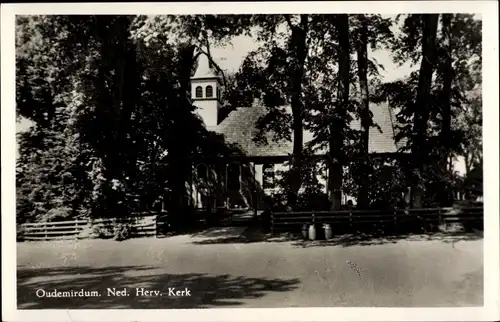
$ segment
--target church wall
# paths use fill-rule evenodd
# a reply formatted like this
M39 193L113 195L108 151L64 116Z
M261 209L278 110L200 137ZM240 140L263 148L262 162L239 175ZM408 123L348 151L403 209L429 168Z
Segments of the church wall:
M206 127L210 127L217 126L218 114L218 108L217 103L213 100L207 100L203 101L198 101L194 104L197 108L195 112L200 116L204 123Z
M191 87L191 97L194 101L194 105L197 107L196 112L202 119L207 127L212 127L217 125L218 119L218 110L220 106L219 102L217 100L217 96L218 86L217 81L211 80L192 80ZM213 89L213 98L206 98L206 87L210 85ZM202 98L196 97L196 88L201 85L203 94Z

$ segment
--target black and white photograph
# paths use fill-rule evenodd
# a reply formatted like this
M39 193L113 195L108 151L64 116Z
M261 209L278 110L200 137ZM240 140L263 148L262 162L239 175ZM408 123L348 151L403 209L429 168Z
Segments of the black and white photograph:
M178 13L167 4L143 14L136 2L137 12L101 12L97 3L94 12L65 12L17 13L11 16L12 71L5 72L2 47L2 97L7 77L11 77L8 105L2 100L2 113L11 108L12 159L6 168L2 155L2 172L11 171L7 184L2 177L2 200L9 189L10 208L2 208L2 230L10 230L10 244L13 287L8 293L17 310L85 310L208 309L378 308L485 308L498 301L498 266L490 283L486 277L487 253L486 230L496 252L491 260L498 265L498 199L486 209L487 198L498 198L498 73L484 60L487 42L498 50L498 39L485 39L485 12L499 5L480 0L475 10L461 11L449 0L445 11L413 10L386 13L389 2L380 2L379 11L345 11L333 2L315 3L316 9L299 2L275 3L273 12L263 13L265 3L251 3L255 11L240 12L238 3L212 3L208 10ZM227 311L237 320L253 311ZM488 91L497 98L486 102L486 84L497 87ZM496 149L496 160L486 157L487 149ZM484 75L497 75L492 84ZM493 118L487 119L486 109L493 110Z

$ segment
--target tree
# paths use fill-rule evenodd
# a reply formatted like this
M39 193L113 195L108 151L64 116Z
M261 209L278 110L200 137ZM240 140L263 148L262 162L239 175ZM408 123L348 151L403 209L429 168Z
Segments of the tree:
M302 87L305 63L308 52L308 44L307 37L309 25L309 15L300 15L299 21L294 26L289 16L284 16L291 30L289 49L292 59L289 61L292 67L291 74L291 82L290 86L291 92L292 125L293 139L293 157L291 178L290 182L291 188L291 198L290 203L292 207L297 199L297 194L301 186L301 171L303 160L303 137L304 103L302 99Z
M416 107L414 117L414 143L412 151L413 163L414 168L417 171L412 189L412 199L413 207L421 207L423 194L422 180L420 179L422 168L422 164L428 160L427 155L428 153L426 139L427 124L429 116L429 101L433 70L436 58L435 46L438 20L439 14L423 15L422 58L419 75L419 81L417 91L417 95L415 103Z
M392 21L379 15L353 15L350 20L352 30L351 35L353 46L356 50L357 64L357 72L359 84L360 102L359 114L361 121L360 152L361 166L357 169L353 169L353 173L359 172L358 177L359 189L357 201L358 208L363 208L367 207L369 203L368 194L368 183L365 179L370 170L369 145L369 132L371 127L376 126L373 122L372 118L372 114L369 107L370 103L369 82L368 77L372 76L376 82L378 79L378 68L384 68L368 58L368 45L372 50L376 50L382 47L386 47L393 36L390 28ZM356 163L353 162L351 167L356 168Z
M435 202L442 205L449 204L451 196L446 193L452 190L457 181L450 163L458 156L462 155L470 132L466 127L466 110L470 106L481 79L477 77L481 64L481 22L472 15L457 15L441 15L441 25L438 18L427 15L409 15L404 18L401 34L393 41L391 46L394 60L400 64L409 63L414 66L420 63L420 71L413 72L403 80L384 84L376 91L380 94L377 99L388 100L391 106L399 109L397 116L399 126L397 137L406 140L406 150L412 150L413 161L406 170L407 176L412 178L414 206L422 204L424 185L426 190L424 202L429 205ZM429 47L425 39L436 38ZM426 58L423 48L431 56ZM480 135L476 143L481 141Z
M258 37L265 45L253 55L269 56L265 66L261 65L245 66L247 72L257 72L261 79L268 79L263 83L271 85L266 88L261 84L257 92L265 93L264 103L270 109L270 113L260 120L259 125L261 132L257 139L261 141L265 138L263 134L269 130L277 127L284 115L278 110L284 101L291 103L291 118L290 131L285 130L282 137L288 138L288 131L293 138L293 147L291 168L287 176L288 180L287 185L289 189L288 202L293 208L298 199L297 194L302 185L302 170L304 162L303 150L304 146L303 135L304 131L303 127L305 116L303 94L303 90L306 60L308 56L310 36L311 17L306 14L301 15L258 15L253 17L252 21L259 28ZM250 64L253 57L250 55L246 63ZM287 28L285 32L277 30ZM278 133L283 132L280 128Z
M47 165L50 161L37 161L29 155L62 155L58 152L63 146L66 138L72 138L75 164L65 164L77 168L82 177L78 182L80 204L93 216L116 216L129 210L129 197L137 194L156 195L167 185L174 187L173 191L181 195L181 187L189 169L185 162L171 162L169 171L157 163L168 153L184 161L189 154L200 149L206 142L200 121L191 113L193 109L188 97L189 81L196 57L194 51L200 43L194 36L206 41L206 33L212 30L214 35L211 39L227 41L233 33L242 32L234 29L237 21L244 25L245 16L228 16L224 17L206 16L194 17L176 16L183 21L177 21L173 16L156 20L167 24L159 26L143 26L149 19L127 16L36 16L19 18L17 28L17 112L35 123L34 129L21 140L21 157L18 166L20 184L27 186L31 183L38 184L42 168L31 168L36 161ZM158 31L175 40L174 46L156 47L156 54L135 37L136 30L152 35ZM66 199L55 185L52 198ZM191 37L186 40L181 37L174 38L176 32L183 33L187 30ZM192 144L179 144L178 136L183 137ZM49 168L51 176L60 177L63 173L54 173L55 168ZM165 172L180 174L165 179ZM145 203L153 202L152 198L142 198ZM29 189L20 188L27 193ZM72 205L75 210L79 205Z
M133 35L137 41L147 47L152 46L161 51L171 46L175 49L171 53L176 59L176 64L166 87L167 95L167 108L174 121L171 123L168 135L171 139L168 143L168 161L169 175L167 179L171 191L172 209L177 210L186 208L188 199L186 186L191 170L191 166L187 159L198 149L197 144L199 138L207 135L202 128L201 123L191 118L194 107L191 103L189 93L190 79L195 69L195 63L198 55L205 54L221 74L223 72L213 60L210 53L211 41L218 45L227 42L234 36L246 32L249 26L249 18L245 16L217 15L188 15L186 16L162 16L140 17L136 20ZM181 141L176 138L185 138Z
M363 15L357 15L359 23L359 31L358 40L356 44L356 48L359 84L361 96L361 119L362 133L361 138L362 152L364 157L362 162L364 170L368 168L369 138L369 131L372 121L370 116L369 103L369 94L367 74L368 64L367 52L368 46L368 29L366 17ZM365 208L368 202L367 195L367 185L361 182L361 188L358 197L358 207Z
M349 97L350 77L349 78L350 58L349 29L348 15L342 14L335 17L335 24L339 45L338 64L337 99L334 116L329 129L330 134L329 149L330 157L328 185L330 195L331 209L339 209L341 205L341 193L343 173L342 153L344 140L344 130L346 126L345 121L348 110Z

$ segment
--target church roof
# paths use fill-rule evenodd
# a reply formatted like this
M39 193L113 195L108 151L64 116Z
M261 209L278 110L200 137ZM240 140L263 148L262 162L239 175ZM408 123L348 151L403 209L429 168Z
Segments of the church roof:
M379 104L370 104L370 110L373 114L372 121L381 128L372 127L369 131L369 153L392 153L396 152L406 144L405 139L398 142L395 141L396 127L396 121L394 113L387 103L383 103ZM351 129L361 129L361 121L358 119L351 122Z
M245 152L247 156L285 156L292 153L292 142L287 141L279 142L272 141L273 132L266 133L268 144L259 144L253 140L258 130L256 125L260 117L266 115L266 108L258 105L247 107L240 107L230 113L217 127L215 131L224 135L226 141L231 144L236 144Z
M273 133L271 132L266 134L268 144L260 144L252 140L257 132L256 125L260 117L266 115L266 108L260 105L255 105L248 107L240 107L230 113L215 129L216 132L223 134L227 142L238 145L248 156L256 157L275 156L282 156L291 155L293 150L293 142L288 141L276 142L272 140ZM373 114L373 121L381 128L371 127L369 134L369 153L395 153L404 142L395 142L394 135L395 131L394 124L394 116L392 111L387 104L383 103L378 105L372 104L370 108ZM312 133L304 130L304 143L309 142L313 137ZM351 122L351 128L356 129L361 129L361 124L359 120Z
M194 76L191 79L215 78L217 78L218 77L216 72L215 72L213 68L210 68L210 65L208 57L204 54L200 54L198 57L198 66Z

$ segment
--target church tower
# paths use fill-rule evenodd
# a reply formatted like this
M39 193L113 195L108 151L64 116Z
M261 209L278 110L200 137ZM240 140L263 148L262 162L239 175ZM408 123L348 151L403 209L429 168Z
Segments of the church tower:
M213 128L218 125L218 115L221 104L220 100L221 84L221 79L214 70L211 65L208 58L205 54L200 54L198 58L198 66L195 75L191 79L191 97L194 105L197 107L196 111L203 121L207 129Z

